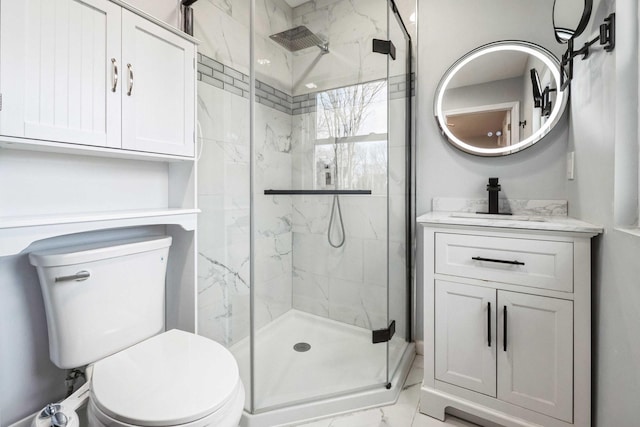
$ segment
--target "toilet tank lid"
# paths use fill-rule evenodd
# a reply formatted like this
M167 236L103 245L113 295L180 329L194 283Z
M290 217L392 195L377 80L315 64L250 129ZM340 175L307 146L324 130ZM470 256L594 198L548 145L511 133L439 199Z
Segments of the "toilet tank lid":
M156 236L150 237L146 237L129 239L125 240L105 241L88 244L71 246L40 251L33 252L29 254L29 259L31 264L38 267L52 267L78 264L118 257L170 247L173 239L169 236Z

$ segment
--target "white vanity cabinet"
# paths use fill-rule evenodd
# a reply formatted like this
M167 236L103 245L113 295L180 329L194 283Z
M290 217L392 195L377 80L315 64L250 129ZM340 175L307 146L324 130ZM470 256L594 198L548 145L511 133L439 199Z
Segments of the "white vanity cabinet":
M193 157L195 136L195 67L196 47L193 40L179 35L154 19L126 9L124 3L105 0L0 0L0 92L1 96L0 121L0 135L30 141L47 141Z
M425 377L422 391L421 412L442 420L446 410L455 409L503 426L590 427L591 348L590 343L591 302L590 259L591 238L599 233L599 227L567 219L557 225L550 219L542 225L523 221L505 221L502 226L469 220L459 221L436 212L417 219L422 224L424 256Z

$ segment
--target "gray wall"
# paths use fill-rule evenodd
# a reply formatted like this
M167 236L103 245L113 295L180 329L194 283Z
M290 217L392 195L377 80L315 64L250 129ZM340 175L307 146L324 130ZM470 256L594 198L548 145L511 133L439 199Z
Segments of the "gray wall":
M586 61L577 60L575 64L575 78L572 84L570 150L576 150L576 179L568 184L569 208L570 215L605 226L605 232L596 242L594 249L593 288L593 322L594 426L637 426L640 418L640 298L640 262L640 236L623 232L618 227L637 220L638 164L638 104L637 100L638 80L638 0L600 0L594 2L594 13L586 35L579 40L591 35L610 12L616 11L618 21L616 50L612 53L596 52Z
M640 234L623 231L624 225L637 225L638 212L638 6L635 0L595 0L591 22L581 42L591 37L608 14L616 10L618 22L616 50L612 53L596 52L587 60L576 60L568 118L569 122L552 133L540 144L519 154L498 159L475 158L453 150L442 141L431 118L434 89L443 71L459 56L477 45L493 40L518 38L539 43L559 54L563 47L556 46L549 26L536 24L534 11L523 11L530 6L550 18L552 1L528 2L456 0L445 2L427 0L419 3L418 136L418 213L430 210L431 198L438 195L474 197L485 197L484 183L488 175L500 176L506 197L569 199L569 216L605 226L605 233L593 242L593 426L637 427L640 416L640 282ZM565 153L575 151L576 160L575 181L565 180ZM418 284L418 340L422 337L421 288ZM455 15L462 10L469 21L453 26ZM511 15L515 8L522 8L519 17ZM502 26L496 26L497 15Z
M553 0L529 1L495 0L479 2L475 0L423 0L418 3L418 63L416 159L417 167L417 215L431 210L431 199L436 196L481 198L486 197L486 183L489 176L499 177L502 185L501 197L532 199L567 199L565 160L568 136L567 120L562 121L543 141L520 153L499 158L485 158L469 155L454 148L443 139L434 120L433 101L436 87L445 71L459 58L476 47L493 41L515 39L530 41L543 46L560 56L562 48L555 40L552 30L551 13ZM423 335L421 271L421 253L417 254L416 339L421 340Z

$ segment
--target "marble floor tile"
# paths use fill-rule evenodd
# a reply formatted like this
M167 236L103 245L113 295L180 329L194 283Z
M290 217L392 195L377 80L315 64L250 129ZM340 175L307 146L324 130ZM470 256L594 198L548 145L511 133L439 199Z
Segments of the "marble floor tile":
M413 364L397 403L393 405L356 412L303 424L297 424L296 427L478 427L477 425L448 415L443 422L420 413L418 409L420 397L420 390L423 374L423 356L417 356Z

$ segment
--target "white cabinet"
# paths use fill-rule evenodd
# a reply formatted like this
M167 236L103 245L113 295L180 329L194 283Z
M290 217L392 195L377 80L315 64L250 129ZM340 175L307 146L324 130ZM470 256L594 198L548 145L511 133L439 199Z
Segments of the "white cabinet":
M497 361L498 371L498 398L503 401L534 410L568 422L572 422L573 398L573 302L565 300L505 291L498 291L499 328L500 342Z
M512 229L508 227L492 228L456 223L454 219L445 220L435 214L418 218L423 227L424 269L424 324L425 372L420 408L422 413L444 420L445 410L455 409L503 426L520 427L544 426L549 427L590 426L591 401L590 328L591 317L590 274L590 242L596 227L580 223L584 230L574 224L553 230L526 229L526 225L518 224ZM545 226L552 229L553 225L547 222Z
M123 11L122 28L123 39L122 60L124 77L122 109L123 113L123 133L122 146L126 149L190 156L194 155L195 125L195 51L192 43L174 34L166 32L147 20L128 11Z
M0 0L0 91L2 98L0 113L0 136L20 138L25 142L47 141L193 157L195 136L195 47L194 42L150 20L107 0Z
M435 375L438 380L481 393L570 422L572 418L572 396L573 382L572 365L573 309L571 301L498 290L488 287L436 280L435 297Z
M26 0L22 1L2 0L0 4L0 92L2 96L2 109L0 113L0 133L7 136L99 146L120 147L120 93L110 91L112 72L111 58L118 60L121 55L121 7L104 0Z
M495 319L496 301L495 290L491 289L444 281L436 281L435 342L435 374L437 379L491 396L496 396L496 325Z

